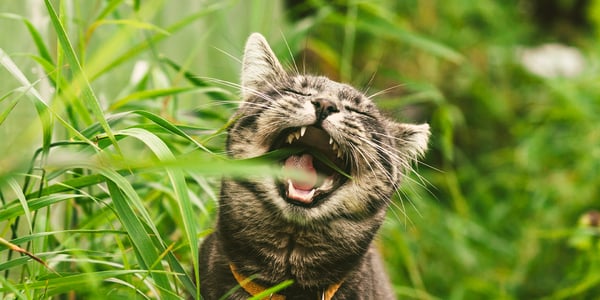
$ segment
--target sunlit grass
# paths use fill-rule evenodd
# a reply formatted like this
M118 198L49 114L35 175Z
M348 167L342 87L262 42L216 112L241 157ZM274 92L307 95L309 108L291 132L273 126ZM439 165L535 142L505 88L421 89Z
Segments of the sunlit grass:
M0 51L3 67L19 85L2 99L10 104L3 108L3 121L8 120L18 101L33 100L40 122L22 123L22 136L7 133L16 143L31 147L35 131L43 132L41 145L35 155L27 157L28 149L18 153L6 153L2 170L2 223L11 245L19 246L47 265L38 265L12 251L2 254L6 259L0 266L6 279L0 291L8 297L27 298L50 297L69 292L85 298L103 298L108 294L118 297L179 298L186 294L197 295L193 273L197 271L198 239L207 234L214 206L215 180L205 177L208 170L216 178L228 169L226 158L210 150L202 141L220 133L219 127L203 126L201 122L185 124L177 121L179 112L169 107L151 106L151 99L174 103L182 92L205 96L206 101L229 100L225 98L210 100L210 96L225 96L230 93L218 87L194 86L199 81L181 80L183 69L173 62L170 67L179 69L174 73L164 68L146 68L142 74L130 73L132 85L112 84L113 88L125 88L119 91L94 88L95 80L105 77L124 78L119 67L134 64L142 53L149 53L159 40L200 19L216 8L207 6L165 30L146 22L163 4L151 1L132 8L127 5L108 5L88 27L74 27L75 31L85 30L87 40L83 43L67 33L72 31L77 15L69 15L74 5L81 10L90 9L68 1L52 2L44 1L54 36L41 33L25 18L4 14L7 19L24 22L38 52L27 54L48 74L40 79L49 81L52 91L44 94L38 91L39 82L31 82L9 54ZM101 41L100 48L87 47L95 42L94 35L106 26L116 26ZM55 38L57 50L51 56L48 44ZM106 103L106 94L121 97ZM226 104L219 109L225 117L229 113ZM193 166L182 166L182 160ZM205 217L199 222L198 213Z

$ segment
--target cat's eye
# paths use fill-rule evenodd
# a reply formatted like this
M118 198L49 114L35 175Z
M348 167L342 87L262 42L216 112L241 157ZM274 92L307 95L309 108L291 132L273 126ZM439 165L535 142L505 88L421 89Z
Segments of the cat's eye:
M347 106L343 107L348 111L356 113L367 117L375 119L375 117L368 113L363 111L358 110L354 108Z
M301 92L293 89L285 88L281 90L287 93L305 97L312 96L311 94Z

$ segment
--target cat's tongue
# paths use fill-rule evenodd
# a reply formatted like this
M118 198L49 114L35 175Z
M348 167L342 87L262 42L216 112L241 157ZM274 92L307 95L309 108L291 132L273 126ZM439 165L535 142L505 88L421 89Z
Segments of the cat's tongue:
M288 179L287 184L288 198L296 200L305 203L311 203L314 192L314 188L317 182L317 173L313 165L313 156L309 154L304 154L300 155L295 155L291 156L285 160L283 170L285 174L286 171L299 172L303 173L303 178L299 179Z

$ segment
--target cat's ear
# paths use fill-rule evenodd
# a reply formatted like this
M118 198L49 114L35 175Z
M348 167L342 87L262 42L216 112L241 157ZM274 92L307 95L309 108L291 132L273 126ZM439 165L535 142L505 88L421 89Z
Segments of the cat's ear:
M389 122L388 128L389 128L396 141L396 147L401 151L405 152L409 158L415 159L423 155L427 149L430 133L430 126L427 124L418 124L420 125L390 122Z
M282 66L265 39L260 33L252 33L248 39L245 48L242 66L241 78L242 90L242 94L245 100L250 95L260 89L260 87L268 84L282 77L286 74Z

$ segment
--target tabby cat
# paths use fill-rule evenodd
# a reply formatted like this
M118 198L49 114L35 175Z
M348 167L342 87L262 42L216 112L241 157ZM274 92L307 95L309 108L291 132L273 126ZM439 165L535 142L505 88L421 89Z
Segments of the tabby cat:
M272 299L391 299L395 297L379 256L372 245L372 241L385 216L392 195L413 161L426 150L429 136L429 125L398 124L382 116L370 99L352 87L321 77L286 72L262 35L255 33L247 41L243 61L241 85L243 100L229 128L226 146L229 156L238 159L256 157L278 149L299 149L280 161L284 175L278 178L223 179L216 229L202 244L200 252L200 291L205 300L217 299L234 290L226 299L245 299L287 280L293 280L293 284L266 297Z

